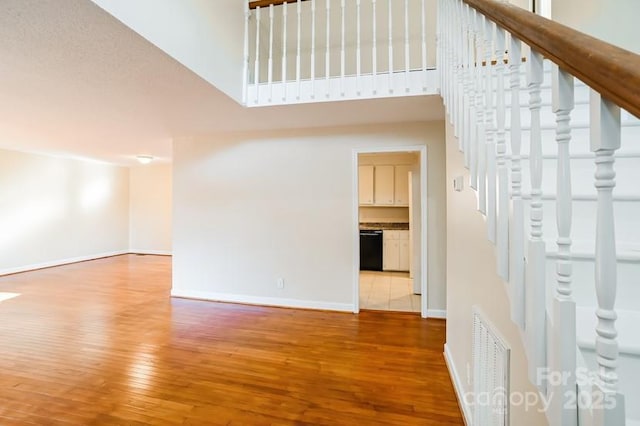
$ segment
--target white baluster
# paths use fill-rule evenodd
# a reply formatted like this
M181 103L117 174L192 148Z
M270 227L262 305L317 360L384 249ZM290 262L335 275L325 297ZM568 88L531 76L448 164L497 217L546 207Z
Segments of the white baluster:
M325 63L325 77L326 93L326 97L329 98L330 96L330 8L331 0L326 0L326 40Z
M543 58L541 54L532 49L528 64L528 71L529 105L531 120L529 160L531 187L530 220L530 227L531 231L528 244L526 274L526 330L529 365L529 377L532 383L536 383L542 392L547 393L545 384L539 382L538 373L539 369L546 366L546 266L546 247L543 237L542 221L543 217L542 190L543 162L540 111L542 102L541 93L541 85L543 81Z
M458 149L462 150L462 144L460 135L462 107L461 74L461 64L459 57L462 50L462 30L454 32L453 27L462 28L459 21L459 0L455 0L450 6L451 10L450 16L451 18L449 33L452 37L451 45L449 50L451 67L453 72L452 91L450 97L453 113L454 134L458 139Z
M464 129L465 165L470 171L469 183L473 189L477 189L476 150L476 110L475 103L476 99L475 94L474 76L475 68L475 33L473 29L473 18L476 12L469 5L465 5L466 30L467 34L466 65L465 81L467 100L466 117Z
M372 0L372 13L373 17L372 28L372 36L373 34L372 43L372 91L374 95L377 93L377 30L377 23L376 0Z
M286 101L287 97L287 84L286 86L287 79L287 14L288 6L286 1L282 4L283 14L283 28L282 51L282 81L282 102Z
M494 79L494 67L490 64L493 57L493 42L495 30L495 24L486 19L484 23L486 36L485 41L486 60L487 65L485 70L486 92L485 102L486 108L485 116L486 140L487 188L486 212L487 230L487 234L488 238L492 243L496 243L496 201L497 197L496 180L497 176L496 167L496 127L494 105L494 92L495 88Z
M296 4L297 22L297 44L296 67L296 86L297 90L296 99L298 100L300 99L301 85L301 6L301 2L297 0Z
M356 32L357 30L356 53L356 77L357 95L360 96L361 92L361 19L360 12L361 0L356 0L357 20L357 25Z
M463 88L464 86L463 109L464 113L461 134L464 157L464 164L466 168L470 168L471 146L471 119L475 116L475 112L472 108L472 102L473 98L471 95L472 88L471 69L472 62L470 59L472 54L471 39L470 20L469 16L471 8L467 4L463 4L463 12L462 16L464 36L463 63L464 70L463 75Z
M531 227L531 241L543 241L543 232L542 225L543 215L542 192L541 187L542 183L543 169L542 165L543 161L541 127L541 119L540 112L542 103L541 92L541 85L543 81L543 58L541 54L534 50L532 50L529 61L528 78L528 84L530 96L529 104L531 116L530 143L529 163L531 183L531 211L530 215Z
M341 96L345 96L345 0L341 0Z
M462 97L460 105L460 141L464 157L463 156L465 168L469 166L468 157L469 154L467 146L469 111L468 80L468 74L469 70L468 61L468 45L469 37L466 19L466 11L468 6L461 1L460 4L460 11L459 22L461 30L460 38L461 48L459 55L459 61L461 69L460 75L461 87L461 93Z
M316 54L315 49L316 41L315 43L316 31L316 0L311 0L311 45L310 72L311 94L311 99L315 99L315 64Z
M521 144L520 70L521 66L521 42L515 36L511 35L509 54L510 84L511 92L511 127L510 131L511 153L511 181L512 185L511 220L509 232L510 242L510 256L509 277L511 296L511 318L523 331L525 326L524 273L524 248L525 244L524 227L524 209L522 197Z
M446 103L449 123L453 125L453 119L454 109L451 101L452 95L452 82L454 79L454 69L451 62L451 46L454 40L450 33L448 26L452 23L451 12L452 2L440 0L440 6L438 10L441 12L441 24L438 24L438 30L443 34L439 39L442 43L442 51L440 61L436 65L436 69L441 71L441 77L445 82L445 98L444 102ZM439 67L442 62L443 68Z
M466 31L464 25L463 15L464 5L462 0L456 0L456 20L455 24L461 31L455 31L457 41L457 45L454 51L454 58L457 69L457 83L456 92L454 98L457 104L456 112L457 122L455 129L455 135L458 137L459 149L464 151L464 129L465 105L466 107L464 88L465 74L466 70L464 58L465 58L465 47Z
M443 76L446 82L446 99L449 123L453 125L454 121L455 107L452 101L453 91L453 83L455 80L455 69L452 63L452 55L451 51L455 39L451 33L449 26L453 21L451 14L451 10L453 3L441 0L442 7L442 18L443 24L439 27L440 31L443 31L444 35L441 39L443 43L443 52L442 61L444 65L443 72ZM439 65L436 66L439 70Z
M410 61L410 54L409 31L409 0L405 0L404 15L405 37L405 91L408 92L410 91L409 81Z
M245 106L247 105L248 101L249 67L249 23L251 15L249 7L248 2L244 2L244 15L245 19L244 26L244 35L243 58L243 91L242 100Z
M456 60L456 55L460 33L459 31L453 31L453 27L457 21L456 11L457 1L449 2L443 0L447 13L445 19L445 26L444 30L448 34L445 38L446 42L446 56L447 68L449 69L448 76L448 90L449 94L447 104L450 105L451 112L449 115L450 121L454 128L454 136L458 135L457 125L458 109L458 104L456 98L458 82L459 65Z
M389 92L392 93L393 91L393 44L392 7L392 0L388 0L388 56L389 60L388 65L388 82Z
M270 3L269 8L269 18L270 22L269 27L269 46L268 69L268 87L269 95L268 100L271 104L273 95L273 50L274 14L274 5Z
M554 73L553 90L553 110L556 114L556 139L558 147L557 173L556 218L558 233L557 243L558 251L556 265L556 285L553 305L552 370L566 375L567 379L552 389L554 414L562 425L576 426L576 407L566 404L566 394L576 391L575 369L576 365L576 327L575 304L573 300L571 287L572 277L571 245L572 201L570 155L569 144L571 140L570 114L574 107L574 86L573 77L566 72L556 68Z
M617 316L615 308L617 285L617 267L614 217L612 192L615 187L614 153L620 148L621 136L620 107L602 98L595 92L591 92L591 150L596 156L595 187L597 191L597 211L595 269L595 283L598 306L596 313L598 320L596 331L596 355L599 372L599 387L606 397L607 404L600 416L599 426L619 426L625 424L624 397L618 393L618 376L617 371L619 352L615 323Z
M497 226L496 231L497 265L498 273L504 280L508 280L509 276L509 204L508 173L506 161L505 122L506 118L505 101L504 61L505 43L505 33L502 28L496 27L496 73L497 77L496 106L497 119L496 144L497 179Z
M421 53L422 61L423 83L423 91L427 91L427 55L426 32L426 13L425 0L421 0ZM444 62L441 56L439 66L445 66ZM438 10L441 10L442 6L441 4ZM441 82L445 81L441 78ZM439 31L441 28L439 26Z
M449 81L450 91L448 104L451 105L451 123L454 127L454 134L457 138L458 134L459 100L459 80L460 64L457 60L457 52L459 52L459 47L460 31L453 31L453 27L457 24L457 0L452 2L447 2L443 1L447 6L448 12L447 16L446 31L448 32L447 53L447 60L450 73ZM459 145L460 149L460 142L458 139Z
M475 20L478 13L475 9L468 7L469 19L469 57L468 61L469 65L469 97L470 101L469 118L469 141L468 143L469 153L470 187L477 191L477 177L478 125L478 113L479 105L476 103L478 98L476 81L477 71L477 60L476 56L477 36L475 26Z
M261 13L261 9L258 5L256 8L256 48L254 68L255 100L255 104L259 103L260 76L260 29Z
M472 75L472 103L475 113L471 119L472 123L471 134L472 132L470 160L470 187L476 190L478 189L478 171L480 147L484 144L479 140L484 137L484 131L483 127L484 121L484 114L482 102L483 96L481 89L481 75L482 66L480 53L482 48L482 44L479 35L479 28L478 23L481 14L473 8L471 16L471 26L473 45L470 59Z
M437 29L436 37L437 41L436 48L436 67L440 80L442 101L445 108L445 116L450 113L450 105L448 102L449 89L447 83L447 73L449 72L448 65L444 59L445 57L446 46L447 42L444 28L446 24L445 25L446 6L442 0L438 0L437 9L436 27ZM424 2L421 3L422 9L422 20L424 17ZM423 81L423 92L426 88L426 80ZM421 30L424 30L424 26L422 22ZM426 74L422 78L426 79ZM425 70L423 68L423 75Z
M476 102L478 106L478 162L477 170L478 176L477 180L478 184L478 209L481 213L486 214L486 201L487 197L486 190L486 143L488 136L487 118L489 114L487 110L487 94L491 86L487 84L486 75L486 70L490 69L490 53L486 41L485 22L486 20L484 15L478 14L476 20L476 29L478 37L477 46L477 66L476 70L478 90Z

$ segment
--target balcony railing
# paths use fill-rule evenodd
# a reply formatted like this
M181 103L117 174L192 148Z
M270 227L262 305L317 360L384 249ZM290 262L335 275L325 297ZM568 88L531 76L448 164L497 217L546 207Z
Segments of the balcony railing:
M245 81L244 101L247 106L255 106L396 96L437 94L439 85L435 69L435 10L427 10L428 0L310 0L295 2L277 1L278 5L271 1L269 7L259 7L265 2L253 2L255 9L246 6L244 75Z

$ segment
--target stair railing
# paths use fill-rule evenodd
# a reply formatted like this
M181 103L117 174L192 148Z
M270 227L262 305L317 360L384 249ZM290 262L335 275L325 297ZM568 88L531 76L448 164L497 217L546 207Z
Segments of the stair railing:
M488 239L496 244L498 274L508 281L512 320L522 329L528 361L530 378L552 402L548 415L551 424L570 426L577 425L616 426L625 424L624 398L617 389L618 344L616 326L616 246L612 191L615 186L614 154L620 147L620 108L640 118L640 56L616 47L502 1L488 0L439 0L438 65L441 77L443 100L470 175L470 186L478 192L478 209L486 215ZM570 148L572 133L570 122L574 104L574 82L577 78L590 87L591 150L595 155L595 187L597 191L597 213L595 263L595 289L597 296L596 353L599 377L586 383L577 383L576 304L572 295L572 197ZM555 136L557 144L556 196L557 256L551 308L547 311L545 262L547 251L543 237L541 93L545 72L544 59L553 62L552 109L556 117ZM522 129L522 105L528 106L530 122L529 160L531 189L528 225L524 220L521 155ZM524 61L527 68L528 103L521 99L520 80ZM564 380L540 381L540 372L544 367L561 374ZM589 401L605 401L604 405L589 405ZM591 398L579 398L578 388ZM510 158L507 154L507 136L510 143ZM510 118L508 130L506 124L507 112Z

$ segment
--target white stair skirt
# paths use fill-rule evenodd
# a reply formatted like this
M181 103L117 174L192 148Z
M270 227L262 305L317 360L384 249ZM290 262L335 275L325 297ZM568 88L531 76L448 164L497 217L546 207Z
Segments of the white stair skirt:
M439 94L439 81L438 72L432 68L426 71L416 70L407 72L383 73L375 75L347 76L343 77L320 78L309 80L294 81L253 84L248 85L247 107L282 105L332 101L400 97Z

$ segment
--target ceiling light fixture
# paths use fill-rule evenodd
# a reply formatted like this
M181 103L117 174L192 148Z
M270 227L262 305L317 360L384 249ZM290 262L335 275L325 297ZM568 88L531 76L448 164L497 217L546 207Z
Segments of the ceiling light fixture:
M154 158L152 156L146 155L139 155L135 157L137 159L139 163L143 164L147 164L151 163Z

